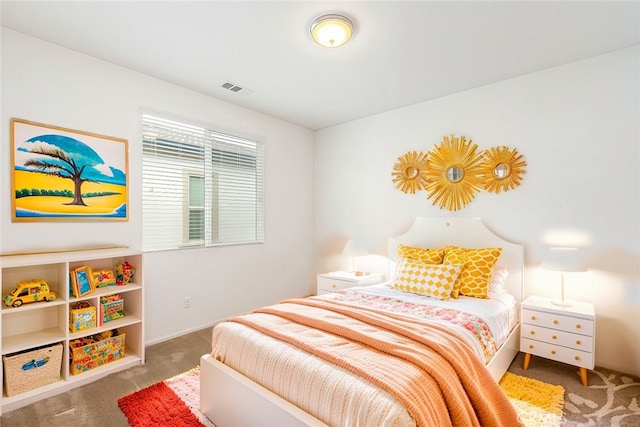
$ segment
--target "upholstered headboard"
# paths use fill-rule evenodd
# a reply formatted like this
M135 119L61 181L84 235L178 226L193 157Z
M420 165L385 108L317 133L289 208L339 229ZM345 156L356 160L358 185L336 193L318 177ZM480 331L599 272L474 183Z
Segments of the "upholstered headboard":
M438 218L418 217L410 229L403 234L389 239L388 248L388 253L391 263L389 278L393 279L397 249L398 244L428 248L437 248L449 245L453 245L468 248L495 247L501 247L503 252L495 265L507 268L509 272L505 285L506 289L515 297L518 304L522 301L524 293L523 284L524 249L522 245L516 244L505 240L488 229L480 218Z

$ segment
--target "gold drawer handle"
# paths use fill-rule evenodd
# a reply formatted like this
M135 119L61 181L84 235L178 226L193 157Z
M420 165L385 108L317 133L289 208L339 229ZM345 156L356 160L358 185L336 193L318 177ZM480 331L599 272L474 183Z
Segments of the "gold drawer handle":
M535 316L531 316L531 320L536 320L536 317Z
M558 324L559 323L558 320L553 320L553 324Z
M581 344L581 341L580 340L576 340L576 344L579 345Z
M553 340L557 339L557 337L558 336L554 335L552 337Z
M555 350L551 350L551 354L554 355L556 354L556 351Z
M577 361L581 359L580 358L577 354L575 357L576 362Z
M581 325L580 324L576 324L576 328L579 329L581 328Z
M529 344L529 348L532 349L534 348L534 345L533 344Z
M336 288L336 284L334 283L332 284L332 288L336 289L334 288Z
M530 332L531 335L534 335L535 333L534 329L533 331L532 329Z

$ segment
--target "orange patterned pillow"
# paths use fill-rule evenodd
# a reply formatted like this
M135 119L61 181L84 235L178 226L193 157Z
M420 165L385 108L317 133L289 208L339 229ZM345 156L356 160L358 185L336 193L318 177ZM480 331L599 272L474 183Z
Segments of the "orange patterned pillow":
M403 258L420 261L429 264L442 264L445 251L445 248L433 249L428 249L403 245L399 244L397 248L397 257L399 260Z
M453 298L458 298L459 294L472 297L483 298L489 298L488 292L493 268L500 256L502 248L487 248L467 249L454 246L447 246L445 250L444 263L446 264L463 265L463 269L456 282L452 295Z

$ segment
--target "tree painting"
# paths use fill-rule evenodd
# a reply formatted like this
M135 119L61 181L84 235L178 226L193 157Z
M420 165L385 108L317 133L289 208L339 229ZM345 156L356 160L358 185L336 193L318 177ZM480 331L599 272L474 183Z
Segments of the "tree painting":
M12 134L14 146L14 174L13 179L14 201L14 220L57 219L79 218L88 219L127 219L127 194L126 175L127 141L125 140L13 119L12 124Z

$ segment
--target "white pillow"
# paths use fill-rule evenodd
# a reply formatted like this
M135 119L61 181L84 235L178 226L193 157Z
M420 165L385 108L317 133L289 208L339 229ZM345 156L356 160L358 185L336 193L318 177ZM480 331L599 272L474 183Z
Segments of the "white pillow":
M420 261L403 258L400 262L394 276L393 288L403 291L431 297L443 300L449 299L453 290L455 282L459 275L462 269L462 265L440 264L427 264Z
M504 267L499 266L495 266L493 270L492 277L489 284L489 292L493 292L502 293L507 292L504 286L509 273L507 269Z

